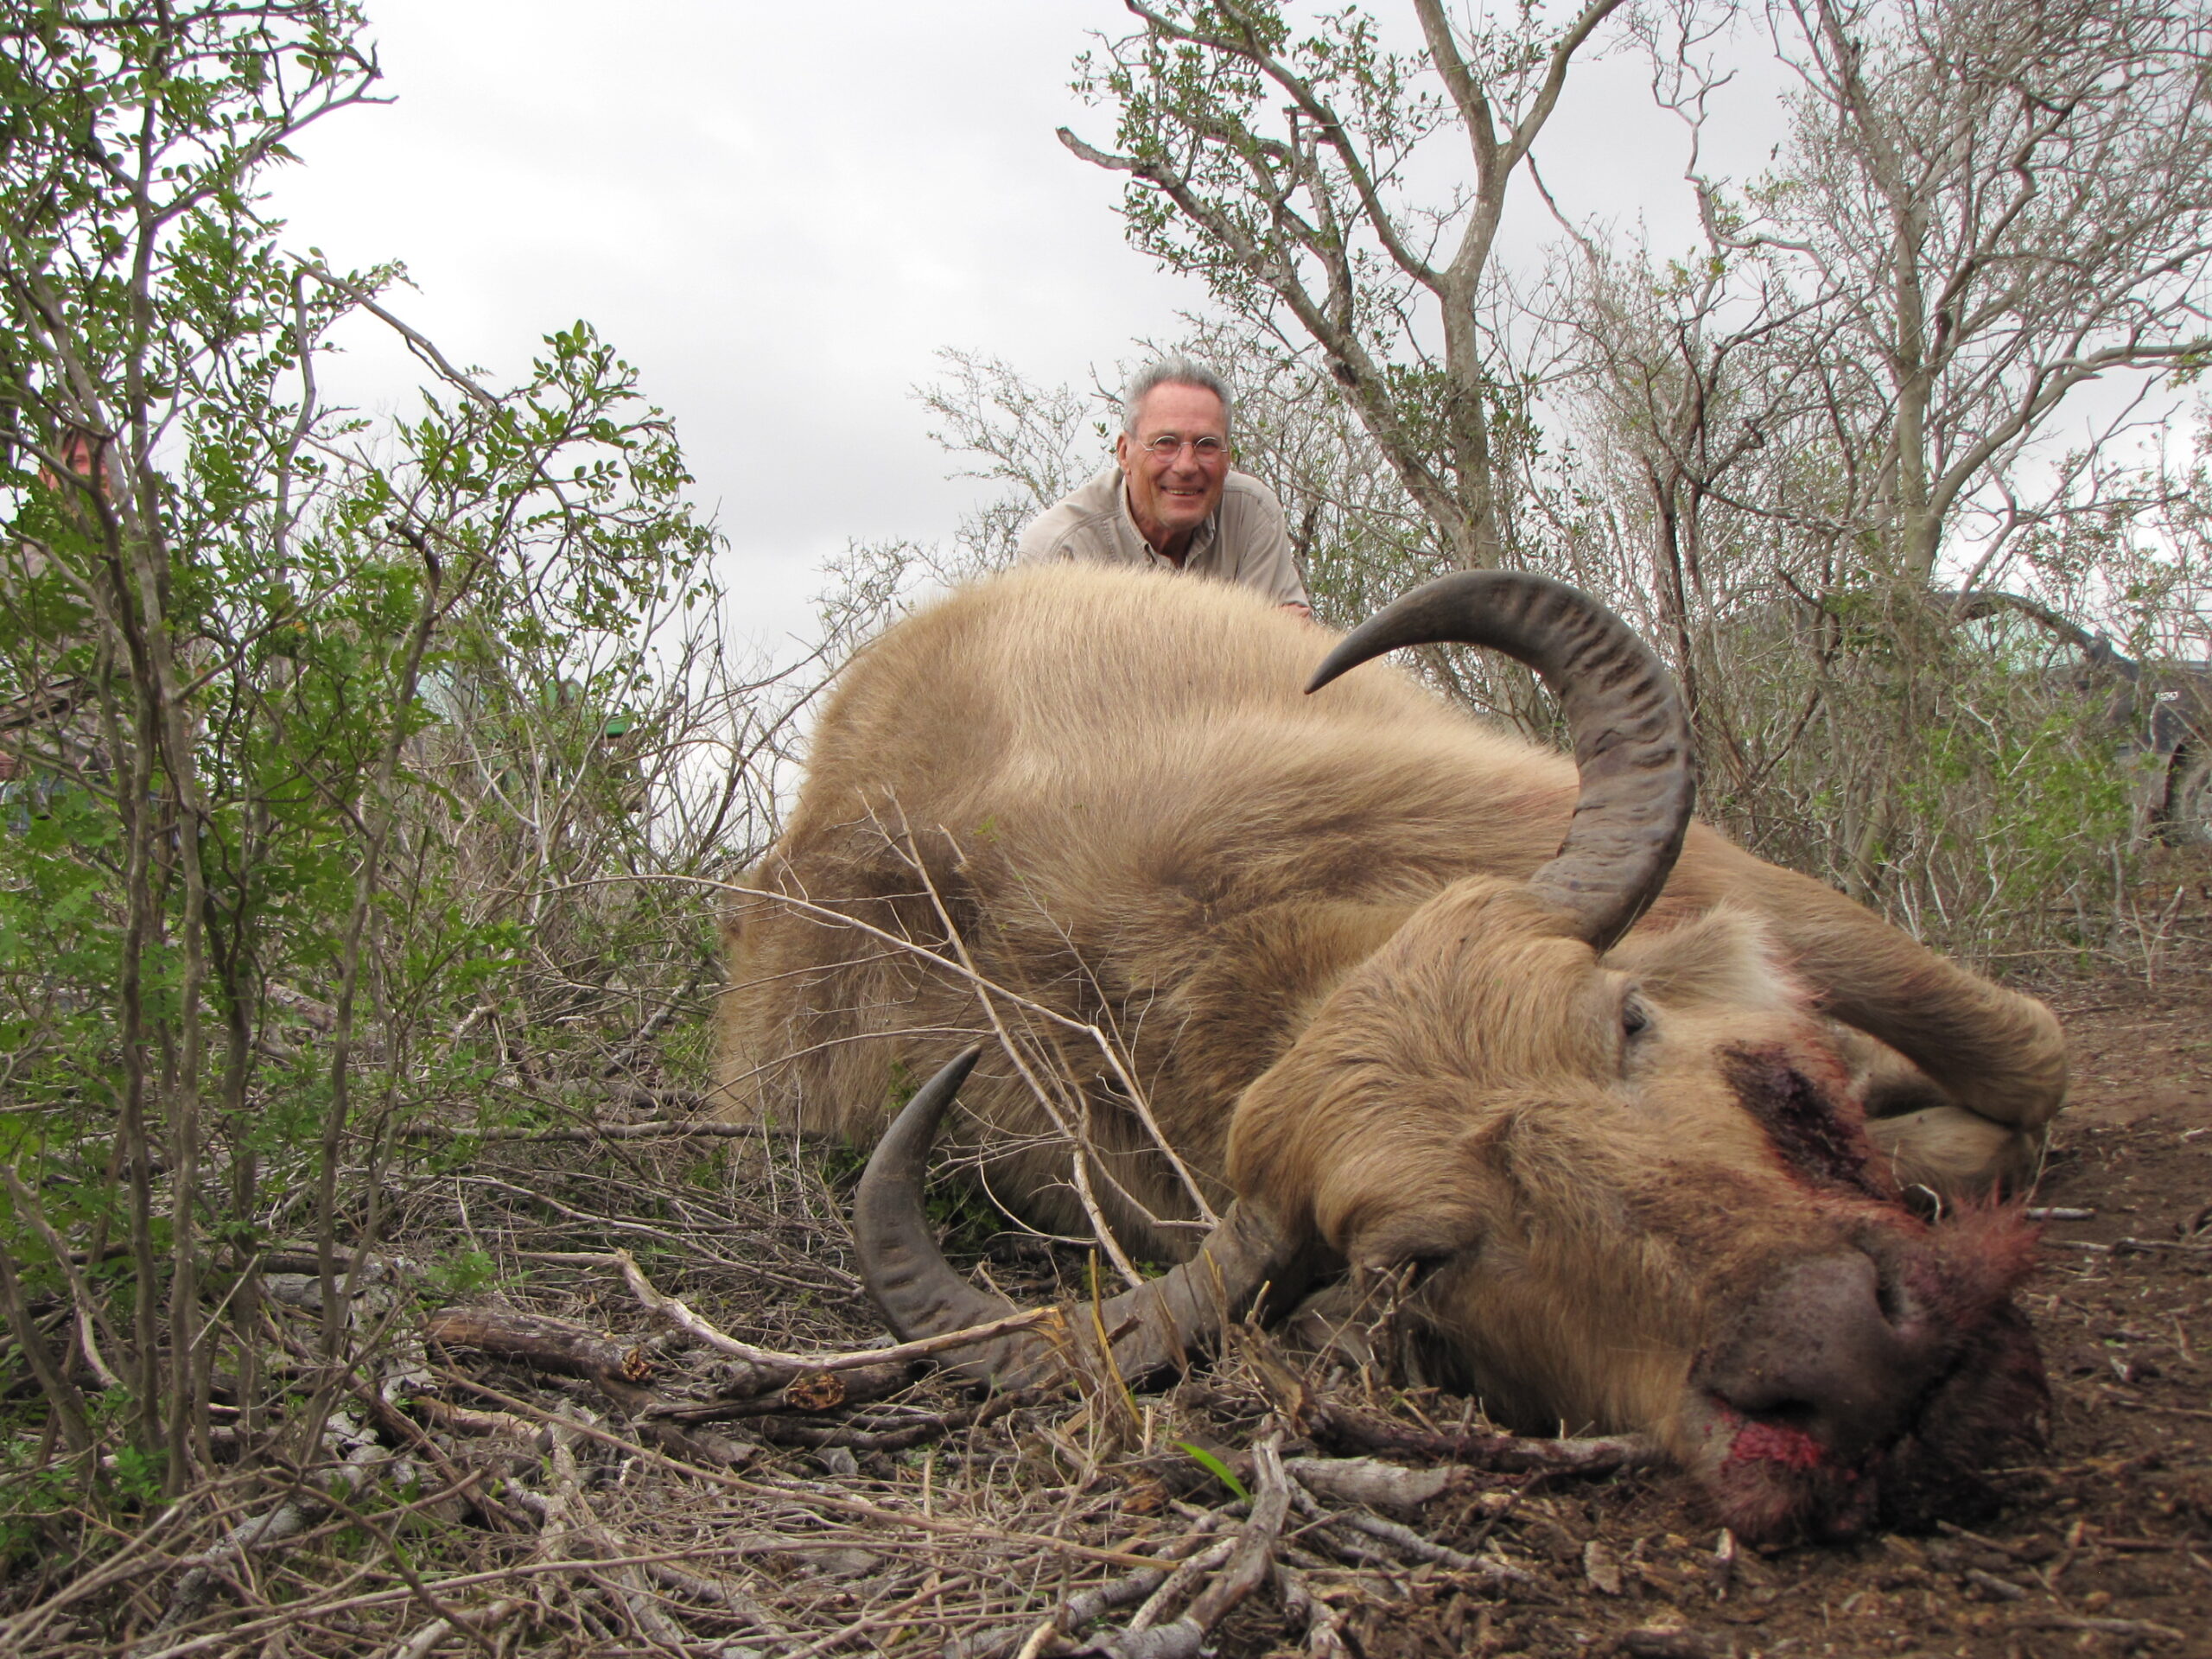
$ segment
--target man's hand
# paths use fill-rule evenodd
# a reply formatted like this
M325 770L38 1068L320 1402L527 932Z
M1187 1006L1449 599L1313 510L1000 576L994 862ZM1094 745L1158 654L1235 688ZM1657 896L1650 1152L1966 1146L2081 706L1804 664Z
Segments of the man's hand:
M1278 608L1294 613L1309 622L1313 620L1312 607L1308 604L1294 601L1282 603Z

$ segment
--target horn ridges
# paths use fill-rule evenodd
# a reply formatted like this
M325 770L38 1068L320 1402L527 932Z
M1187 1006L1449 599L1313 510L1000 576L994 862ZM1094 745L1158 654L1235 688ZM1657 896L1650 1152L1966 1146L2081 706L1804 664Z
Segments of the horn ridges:
M951 1268L938 1247L923 1211L923 1179L938 1128L982 1051L971 1047L931 1077L901 1111L871 1156L856 1197L852 1221L865 1284L895 1333L904 1341L939 1335L1001 1319L1014 1310L1007 1302L977 1291ZM1227 1320L1241 1317L1270 1284L1286 1297L1295 1294L1309 1273L1300 1251L1252 1206L1234 1205L1198 1255L1161 1277L1112 1298L1097 1310L1096 1323L1111 1342L1114 1370L1127 1382L1180 1363L1189 1346L1213 1338ZM977 1380L1014 1389L1065 1380L1071 1361L1064 1341L1025 1330L949 1351L941 1363ZM1091 1309L1072 1311L1061 1327L1071 1335L1092 1327Z
M1567 835L1555 855L1531 876L1530 886L1544 901L1573 918L1578 935L1602 953L1618 941L1656 897L1681 848L1694 800L1694 772L1688 724L1671 677L1654 653L1620 618L1579 589L1526 571L1472 571L1445 576L1408 594L1348 634L1325 658L1306 689L1311 694L1357 665L1395 648L1448 641L1500 649L1535 671L1559 702L1573 739L1581 787Z

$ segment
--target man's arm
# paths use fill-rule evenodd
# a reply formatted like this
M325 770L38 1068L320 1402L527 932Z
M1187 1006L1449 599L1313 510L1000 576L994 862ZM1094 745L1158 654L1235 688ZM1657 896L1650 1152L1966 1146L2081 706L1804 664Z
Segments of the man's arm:
M1312 619L1311 603L1287 535L1286 515L1277 497L1261 480L1246 474L1234 474L1234 481L1241 496L1235 580L1273 598L1278 606Z

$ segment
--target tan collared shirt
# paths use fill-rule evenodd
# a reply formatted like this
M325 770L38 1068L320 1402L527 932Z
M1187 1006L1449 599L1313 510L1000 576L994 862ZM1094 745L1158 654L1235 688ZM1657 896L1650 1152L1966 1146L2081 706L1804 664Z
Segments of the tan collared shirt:
M1289 543L1282 507L1272 492L1255 477L1231 470L1227 476L1220 505L1197 529L1181 568L1182 571L1249 587L1282 604L1310 604ZM1063 559L1176 570L1179 567L1150 548L1128 511L1122 472L1111 465L1049 508L1023 531L1018 546L1018 559L1024 563Z

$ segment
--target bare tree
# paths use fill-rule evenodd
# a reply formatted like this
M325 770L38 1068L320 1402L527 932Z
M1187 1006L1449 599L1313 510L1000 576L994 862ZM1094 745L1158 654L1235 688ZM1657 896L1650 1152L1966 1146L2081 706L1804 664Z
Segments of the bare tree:
M1467 28L1439 0L1413 0L1424 49L1410 54L1386 50L1374 20L1354 7L1295 25L1276 0L1128 0L1143 29L1083 60L1078 86L1118 116L1117 152L1101 149L1063 128L1061 140L1082 159L1131 175L1122 210L1134 243L1172 268L1201 276L1228 310L1291 344L1311 341L1380 454L1458 565L1495 566L1509 554L1505 480L1529 438L1524 389L1484 315L1495 296L1492 262L1510 183L1556 107L1573 60L1624 0L1592 0L1556 31L1529 10ZM1440 202L1416 200L1408 184L1417 157L1457 144L1471 180Z
M2067 0L2024 6L1989 0L1787 0L1769 9L1777 53L1797 77L1790 136L1777 173L1750 192L1737 242L1775 254L1804 289L1831 288L1834 325L1818 343L1829 450L1837 466L1827 509L1839 530L1872 532L1867 550L1906 581L1931 583L1963 513L1978 503L1994 517L1985 564L2034 488L2032 453L2078 391L2098 378L2176 365L2203 353L2208 339L2208 257L2212 255L2212 27L2199 7L2171 0Z

